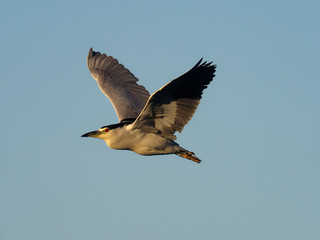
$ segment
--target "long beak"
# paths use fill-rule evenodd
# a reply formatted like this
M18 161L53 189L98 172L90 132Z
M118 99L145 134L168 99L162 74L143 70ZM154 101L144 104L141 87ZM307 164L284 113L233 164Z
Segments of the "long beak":
M101 134L101 132L97 131L91 131L93 132L89 132L82 135L81 137L90 137L99 138L99 137Z

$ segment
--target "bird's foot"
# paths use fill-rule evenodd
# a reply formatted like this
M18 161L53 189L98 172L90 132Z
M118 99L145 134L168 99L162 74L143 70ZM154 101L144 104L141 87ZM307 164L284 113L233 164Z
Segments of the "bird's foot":
M179 155L179 156L193 161L200 164L201 162L201 160L195 156L196 155L192 152L181 152L176 154Z

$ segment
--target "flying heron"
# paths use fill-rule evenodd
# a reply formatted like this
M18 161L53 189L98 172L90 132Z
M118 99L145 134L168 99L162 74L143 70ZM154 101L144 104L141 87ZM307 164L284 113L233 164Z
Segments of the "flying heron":
M174 141L177 137L173 134L177 131L181 132L185 126L193 116L199 104L203 91L212 80L215 75L216 64L199 61L194 67L184 74L168 83L151 95L142 85L137 84L138 79L116 59L110 56L96 52L91 48L87 58L87 63L90 73L97 82L100 89L107 97L113 105L120 123L104 126L97 130L82 135L82 137L90 137L99 138L105 141L108 146L113 149L130 150L138 154L145 155L175 154L181 157L200 163L200 159L196 157L194 153L183 148L179 144Z

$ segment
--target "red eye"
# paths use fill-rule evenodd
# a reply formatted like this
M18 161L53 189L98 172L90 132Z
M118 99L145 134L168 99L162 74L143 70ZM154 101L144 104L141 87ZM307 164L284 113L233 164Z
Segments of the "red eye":
M105 132L109 132L109 129L107 128L106 127Z

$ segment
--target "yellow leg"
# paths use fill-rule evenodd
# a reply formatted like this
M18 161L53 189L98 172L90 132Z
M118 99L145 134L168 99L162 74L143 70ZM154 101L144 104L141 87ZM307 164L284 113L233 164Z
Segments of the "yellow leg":
M178 153L175 153L181 157L188 159L200 164L201 162L201 160L195 156L193 152L182 152Z

